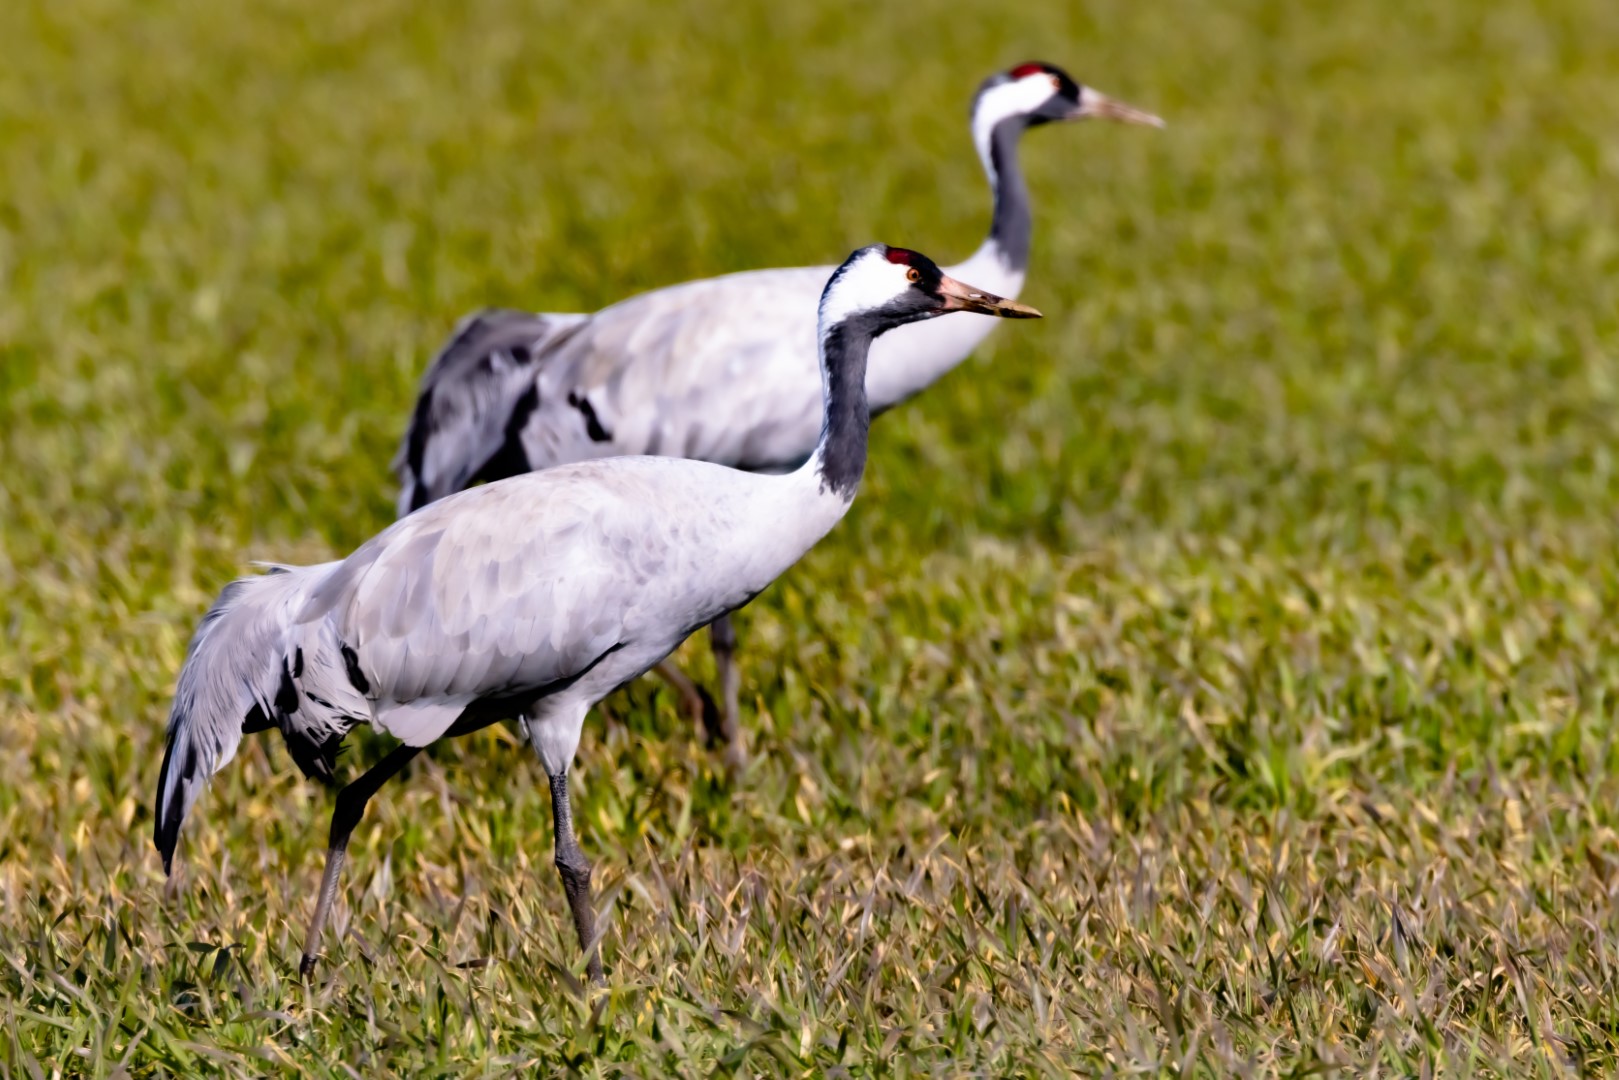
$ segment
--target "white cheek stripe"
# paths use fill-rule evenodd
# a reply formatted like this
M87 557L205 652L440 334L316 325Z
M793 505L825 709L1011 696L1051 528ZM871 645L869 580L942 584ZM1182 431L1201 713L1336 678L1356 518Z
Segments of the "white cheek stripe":
M1035 111L1055 93L1051 75L1039 73L998 85L983 93L978 102L972 121L972 131L974 142L986 174L995 182L995 176L990 157L990 138L995 126L1006 119Z
M822 325L829 328L854 313L878 307L902 295L910 284L905 276L906 266L889 262L884 254L873 252L866 255L845 270L834 288L825 296L821 308Z

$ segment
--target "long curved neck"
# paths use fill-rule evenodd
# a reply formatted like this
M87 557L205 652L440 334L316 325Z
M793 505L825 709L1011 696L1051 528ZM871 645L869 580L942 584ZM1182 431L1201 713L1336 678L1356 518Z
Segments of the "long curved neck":
M981 160L994 195L994 208L990 234L983 247L993 250L1007 268L1020 274L1026 270L1029 258L1032 230L1032 213L1027 190L1017 156L1018 141L1026 125L1024 118L1013 116L990 125L975 125L974 134Z
M821 335L820 347L823 382L824 422L818 443L807 467L817 471L821 489L851 501L859 487L866 462L870 417L866 386L867 357L877 329L867 320L852 316L834 324Z

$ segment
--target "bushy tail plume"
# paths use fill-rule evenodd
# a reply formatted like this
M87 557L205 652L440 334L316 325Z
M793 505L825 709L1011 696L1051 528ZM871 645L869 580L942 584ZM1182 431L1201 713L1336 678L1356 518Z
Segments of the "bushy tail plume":
M181 825L208 779L235 756L243 734L275 726L277 715L296 707L297 702L276 699L296 694L285 665L290 637L298 631L293 619L309 593L337 562L311 567L276 567L264 575L238 579L227 586L201 621L191 641L179 678L169 721L155 807L154 842L169 872Z
M518 433L539 402L535 374L546 353L560 346L590 318L583 314L539 314L491 308L464 319L424 373L411 421L391 466L399 482L398 513L402 516L480 480L493 480L529 471Z

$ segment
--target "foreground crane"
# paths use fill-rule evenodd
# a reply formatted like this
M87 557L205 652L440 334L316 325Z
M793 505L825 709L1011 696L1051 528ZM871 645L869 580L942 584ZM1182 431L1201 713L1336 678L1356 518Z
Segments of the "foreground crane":
M807 463L786 475L762 475L697 461L648 455L587 462L517 477L457 494L397 522L338 563L282 569L230 583L199 625L179 677L158 785L153 840L170 872L181 825L209 777L233 757L244 734L277 727L304 773L329 779L345 735L359 724L372 724L401 743L336 796L327 861L300 966L312 971L325 921L338 891L349 837L371 796L430 743L517 717L549 777L554 814L555 858L592 980L602 978L590 890L591 868L573 835L567 776L589 709L615 688L661 661L696 629L747 602L799 559L846 514L864 473L869 416L865 377L868 349L879 334L955 310L1004 317L1036 317L1039 312L954 281L920 253L876 245L857 251L832 274L821 297L818 320L823 422Z

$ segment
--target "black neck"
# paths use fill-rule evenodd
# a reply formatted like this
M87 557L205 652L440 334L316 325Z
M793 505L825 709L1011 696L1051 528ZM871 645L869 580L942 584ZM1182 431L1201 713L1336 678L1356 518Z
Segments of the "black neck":
M866 390L867 357L872 340L882 330L871 316L856 315L843 320L828 330L822 344L823 375L826 385L825 419L820 441L820 459L821 489L852 499L859 485L866 462L870 416Z
M1026 269L1029 257L1032 228L1032 215L1027 191L1017 157L1018 140L1027 124L1023 117L1010 117L997 124L991 131L989 142L989 165L995 198L990 238L997 246L1003 260L1011 269L1021 272Z

